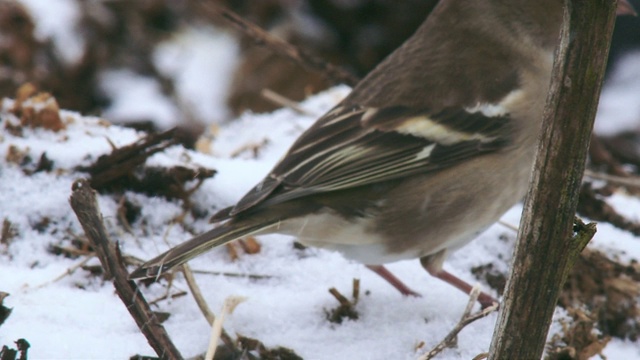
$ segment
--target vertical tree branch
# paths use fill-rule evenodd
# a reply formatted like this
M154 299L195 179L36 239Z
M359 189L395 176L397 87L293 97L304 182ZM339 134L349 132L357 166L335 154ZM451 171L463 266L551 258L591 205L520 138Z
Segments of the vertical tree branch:
M587 226L580 235L572 234L572 228L588 145L597 107L615 16L616 0L566 0L565 14L561 34L560 44L556 50L552 81L544 116L542 133L529 192L526 200L515 252L512 272L507 284L503 305L491 345L489 359L540 359L559 292L574 261L596 230L594 225Z

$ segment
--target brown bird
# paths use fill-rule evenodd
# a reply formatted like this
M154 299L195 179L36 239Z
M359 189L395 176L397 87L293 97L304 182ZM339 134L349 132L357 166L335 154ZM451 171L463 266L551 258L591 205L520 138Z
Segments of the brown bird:
M555 49L563 16L563 0L441 0L415 34L364 78L346 98L301 135L271 172L235 205L219 212L211 219L222 224L150 260L132 273L131 278L154 277L215 247L251 234L280 233L297 236L302 244L334 250L365 264L406 295L416 294L381 265L404 259L418 258L428 273L470 293L470 285L441 268L447 255L471 241L523 197L527 189L549 84ZM632 13L633 9L626 0L619 0L619 13ZM484 308L496 300L483 292L478 299Z

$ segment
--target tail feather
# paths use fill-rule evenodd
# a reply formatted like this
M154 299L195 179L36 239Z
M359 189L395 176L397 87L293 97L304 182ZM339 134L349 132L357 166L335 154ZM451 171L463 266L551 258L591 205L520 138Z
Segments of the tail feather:
M237 222L231 221L197 236L148 261L132 272L129 276L130 279L149 278L158 276L175 267L180 265L197 256L213 248L227 243L242 237L260 232L274 225L277 221L257 223L251 222Z

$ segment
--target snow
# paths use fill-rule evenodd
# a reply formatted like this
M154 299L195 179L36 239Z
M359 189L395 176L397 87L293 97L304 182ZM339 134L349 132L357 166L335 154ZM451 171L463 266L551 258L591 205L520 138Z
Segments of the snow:
M467 295L429 276L416 261L403 261L389 265L390 270L412 287L424 293L422 298L404 298L375 274L335 253L317 249L294 250L290 237L271 235L260 238L263 251L231 261L225 249L217 249L190 262L193 269L270 276L266 279L255 280L218 275L196 274L196 278L211 309L219 310L227 296L236 295L248 297L224 323L227 331L257 338L269 346L288 346L305 358L413 359L439 342L460 317L467 301ZM33 344L30 353L33 358L120 358L152 352L108 282L103 282L82 270L51 282L83 259L72 260L50 254L46 249L53 244L68 244L72 234L83 234L68 204L71 182L82 175L72 169L79 164L85 165L111 149L109 142L119 146L135 141L144 134L107 123L103 120L63 111L67 129L57 133L42 129L25 129L22 137L4 133L0 142L0 158L5 159L9 146L13 145L27 152L36 160L44 150L55 165L54 172L26 175L16 164L3 164L0 171L0 218L10 220L18 233L0 257L0 289L11 294L4 303L15 310L0 330L3 344L23 337ZM218 175L205 182L193 197L198 207L211 213L236 201L254 184L259 181L298 135L313 122L315 116L301 116L286 108L270 114L247 114L220 129L208 156L175 146L148 159L150 165L202 166L218 170ZM142 213L130 235L116 221L117 202L112 196L99 195L100 207L112 237L120 242L124 253L143 258L149 258L192 236L185 228L170 223L183 212L178 202L137 194L128 194L128 199L142 207ZM492 262L506 269L516 233L497 223L469 245L451 256L444 268L473 283L470 267ZM170 335L184 355L188 357L204 352L208 339L208 326L190 295L160 302L157 309L173 314L165 324ZM497 315L493 314L466 327L460 335L457 348L444 350L441 359L469 359L488 349ZM350 294L352 278L361 278L361 297L357 306L360 316L358 320L334 324L327 322L325 312L338 304L326 290L334 286L344 294ZM611 253L626 252L627 258L640 258L632 235L601 224L593 246ZM348 93L348 87L337 87L302 103L302 107L311 114L322 114ZM640 200L617 193L611 203L631 215L640 213ZM615 358L638 353L636 347L615 340L604 350ZM160 297L166 290L158 284L142 290L149 300ZM503 217L504 221L517 225L521 208L518 204ZM209 229L206 219L189 218L185 221L197 231ZM13 102L3 101L2 121L18 121L6 112ZM250 144L261 144L255 158L253 152L236 152ZM32 228L46 216L52 224L40 231ZM188 289L183 279L179 276L172 291ZM416 346L423 342L423 349L416 351Z
M200 26L182 29L179 33L157 47L154 52L154 63L162 74L175 80L177 93L181 100L181 105L190 109L194 116L206 123L216 123L228 119L229 115L226 105L227 91L231 81L231 76L237 63L239 48L236 39L224 31L216 28Z
M41 41L52 40L56 51L67 63L72 64L77 63L81 58L84 52L84 39L78 34L76 26L80 18L80 10L75 0L19 0L28 10L34 19L36 38Z
M612 74L605 83L604 90L599 103L598 111L594 128L595 132L602 135L613 135L625 131L637 131L640 126L637 119L640 119L640 102L639 98L640 90L640 50L627 55L617 62Z
M80 269L62 276L85 258L71 259L49 253L50 245L67 245L83 232L68 203L73 181L86 175L74 170L78 165L87 165L116 146L132 143L145 134L110 124L102 119L64 111L60 112L67 128L58 134L44 129L24 129L23 137L0 131L0 220L8 219L17 233L8 245L0 245L0 290L11 294L3 302L14 311L0 329L0 345L9 345L20 337L31 342L30 356L34 359L52 358L67 359L127 358L135 354L154 355L110 284ZM460 318L468 297L449 285L429 276L415 260L390 264L388 268L424 297L406 298L361 265L345 259L337 253L316 249L294 250L291 237L273 235L261 237L262 251L254 255L243 254L233 262L224 248L214 250L190 262L193 269L270 276L262 280L196 273L196 278L211 309L218 312L227 296L238 295L248 297L225 322L226 331L260 339L267 346L287 346L306 359L414 359L437 344ZM201 166L218 170L214 178L205 181L193 197L196 207L210 213L234 203L267 173L296 137L349 92L348 87L336 87L300 104L310 115L300 115L286 108L269 114L243 114L238 120L221 125L207 155L175 146L150 158L147 164ZM191 28L156 49L154 60L164 74L179 79L177 91L199 116L213 123L228 115L223 102L237 47L227 35L207 28ZM97 197L111 238L120 242L124 253L146 260L210 227L206 219L195 219L187 213L185 221L190 230L174 222L184 213L178 202L128 192L127 199L141 206L142 213L129 234L117 221L118 200L108 194ZM115 69L104 73L100 82L107 93L115 97L112 107L105 113L106 119L151 118L163 128L175 125L177 112L155 82L125 70ZM639 54L633 54L618 66L602 97L596 131L609 134L636 127L640 109ZM516 233L497 223L448 259L444 268L467 281L476 282L469 269L491 262L501 271L506 271ZM79 17L70 0L20 0L35 14L39 38L51 38L70 63L78 59L83 42L68 25ZM209 337L209 328L190 295L159 302L155 309L173 314L164 324L185 358L204 353ZM444 350L439 359L469 359L488 350L497 314L493 314L468 326L460 334L457 348ZM638 237L601 223L591 246L626 261L640 260ZM357 308L361 318L335 325L327 321L324 312L338 305L327 289L334 287L347 296L354 278L361 279L361 295ZM6 161L10 145L38 159L44 151L54 163L54 171L26 175L18 165ZM639 344L613 339L603 352L611 359L640 358ZM638 221L640 199L620 192L606 201L630 218ZM6 121L19 122L7 111L14 102L3 99L0 112L0 128L5 129ZM167 293L164 285L155 284L142 290L149 301ZM504 221L517 226L522 205L517 205L502 217ZM171 293L188 289L183 279L178 275ZM49 219L49 226L34 229L44 219ZM257 156L249 149L257 145ZM561 328L555 322L551 332ZM95 257L88 264L97 265Z
M413 348L423 340L429 347L437 342L460 316L467 300L467 296L428 276L415 260L390 265L390 269L416 289L429 289L421 299L405 299L385 282L359 264L346 260L338 254L316 249L292 250L292 238L273 235L262 238L263 250L258 255L244 255L232 263L224 249L218 249L191 262L193 269L265 275L272 278L257 280L208 275L195 275L212 309L219 309L227 296L240 295L248 298L224 324L228 331L258 338L268 346L284 346L292 348L305 358L334 358L337 351L343 358L411 358L418 355ZM0 339L26 338L33 346L30 353L33 358L53 357L64 358L122 358L136 353L151 354L150 350L109 283L103 283L81 270L56 282L50 282L80 261L49 254L46 250L49 245L69 243L68 233L82 234L67 201L73 180L83 175L71 170L76 164L87 164L86 153L93 159L111 150L107 139L120 146L135 140L143 134L116 126L107 126L98 118L84 118L66 111L67 130L55 134L43 129L25 130L24 138L3 134L0 158L4 159L10 145L24 149L37 159L43 150L55 162L56 171L27 176L14 164L3 165L0 184L2 209L0 217L9 219L18 232L0 261L0 282L2 290L11 294L4 303L15 310L6 324L0 327ZM175 147L150 159L149 164L204 166L217 169L220 174L205 182L194 198L199 206L212 211L235 201L263 176L300 132L312 123L313 116L302 117L287 109L270 114L246 115L222 129L213 147L214 157ZM99 196L100 208L113 237L121 242L124 252L142 258L148 258L174 245L191 236L185 229L168 224L182 212L178 203L136 194L128 197L143 207L135 234L128 234L115 222L117 202L109 196ZM160 309L174 314L165 324L171 336L186 356L194 356L204 351L208 337L208 325L189 296L160 303ZM325 320L325 311L338 304L326 291L332 286L349 295L353 278L361 278L364 293L359 303L360 319L337 325ZM447 351L450 357L467 359L487 349L495 314L466 330L461 336L461 348ZM347 87L338 87L301 105L311 113L323 113L349 92ZM233 159L228 157L231 149L264 139L268 140L256 159L245 154ZM54 224L41 233L31 228L45 216ZM460 254L454 263L476 264L485 260ZM151 300L165 293L161 286L156 285L144 291ZM467 269L446 265L448 269L468 280L473 280ZM207 229L206 220L189 219L198 231ZM496 226L485 237L489 240L505 229ZM3 112L3 121L17 121ZM175 287L187 289L181 278ZM5 102L5 110L12 102Z
M144 120L151 120L159 129L168 129L176 125L179 118L179 111L162 92L159 83L154 79L137 74L127 69L103 71L100 75L100 86L102 90L111 100L110 106L104 111L103 116L121 123L126 123Z
M174 80L176 98L171 101L161 88L160 84L153 78L137 74L127 69L113 69L103 72L100 77L100 87L112 102L102 115L115 122L122 123L144 120L150 120L160 129L164 130L196 120L204 124L219 123L229 119L230 114L226 104L226 96L237 61L238 51L237 41L230 35L217 28L201 26L185 28L156 47L153 54L153 62L162 76ZM194 119L180 116L181 111Z

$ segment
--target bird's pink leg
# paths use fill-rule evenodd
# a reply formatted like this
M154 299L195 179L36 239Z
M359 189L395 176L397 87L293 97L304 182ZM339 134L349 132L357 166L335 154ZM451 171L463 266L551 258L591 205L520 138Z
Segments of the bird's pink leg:
M368 268L380 276L388 282L399 291L402 295L420 297L421 295L411 289L382 265L366 265L367 269Z
M426 261L421 261L422 265L427 271L432 276L442 280L450 284L468 294L472 291L473 287L469 284L461 279L450 273L442 269L435 269L431 266L432 262ZM492 306L494 302L499 303L498 301L491 296L483 292L479 293L478 301L480 304L482 309Z

